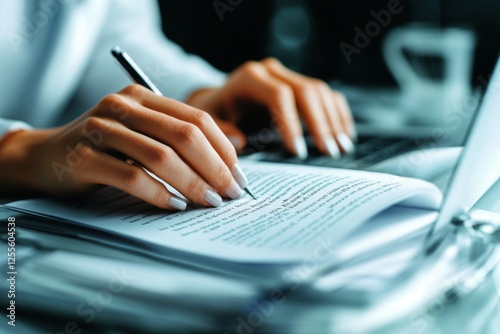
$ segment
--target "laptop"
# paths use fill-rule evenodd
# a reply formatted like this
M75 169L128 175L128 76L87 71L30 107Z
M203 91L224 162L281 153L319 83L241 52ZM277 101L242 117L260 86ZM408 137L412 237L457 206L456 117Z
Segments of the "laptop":
M482 101L475 115L468 132L462 153L452 173L453 176L450 181L445 193L445 200L441 208L439 218L434 224L427 240L427 250L431 250L433 246L439 244L451 227L452 219L468 212L474 205L500 177L500 62L499 58Z

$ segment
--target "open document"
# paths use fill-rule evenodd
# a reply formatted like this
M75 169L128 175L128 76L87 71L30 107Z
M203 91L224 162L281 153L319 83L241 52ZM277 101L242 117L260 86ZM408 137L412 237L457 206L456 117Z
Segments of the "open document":
M396 220L407 218L409 212L435 217L434 213L441 204L442 194L433 184L424 181L371 172L248 162L242 165L258 200L246 196L239 200L226 202L218 208L190 208L182 212L171 212L159 209L113 188L105 188L85 198L64 202L51 199L26 200L10 203L7 207L18 211L54 219L47 228L64 228L77 234L130 247L146 249L162 257L189 262L248 265L282 265L300 262L316 253L319 247L329 247L333 249L355 230L362 234L361 225L366 226L366 231L373 231L374 227L368 223L377 215L377 228L384 229L384 220L380 215L389 208L397 205ZM357 238L362 240L362 235L357 234Z

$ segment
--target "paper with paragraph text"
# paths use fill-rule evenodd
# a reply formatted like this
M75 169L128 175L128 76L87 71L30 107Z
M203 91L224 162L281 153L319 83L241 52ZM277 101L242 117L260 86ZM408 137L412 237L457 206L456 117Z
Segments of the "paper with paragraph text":
M231 261L265 263L298 261L312 253L319 243L332 244L342 239L345 235L380 211L404 200L404 205L433 209L439 208L442 196L438 189L429 183L414 179L405 179L384 174L356 171L259 163L242 163L243 168L249 179L252 190L257 196L257 201L246 196L239 200L226 202L217 209L191 208L186 211L174 213L155 208L137 199L112 188L106 188L81 200L70 203L63 203L48 199L14 202L10 206L21 210L58 218L76 224L147 242L158 246Z

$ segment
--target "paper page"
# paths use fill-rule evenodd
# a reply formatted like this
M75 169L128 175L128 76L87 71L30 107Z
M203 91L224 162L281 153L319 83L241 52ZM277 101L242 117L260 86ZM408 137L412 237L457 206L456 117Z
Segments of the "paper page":
M434 147L436 148L421 149L404 153L382 161L368 168L371 171L386 173L407 177L411 177L425 180L434 184L442 191L446 190L452 176L454 168L457 164L459 158L462 152L462 147Z
M430 226L438 217L438 211L417 209L398 206L394 206L371 218L339 243L335 253L335 258L344 266L349 264L349 259L355 259L360 262L361 257L370 259L371 258L379 257L381 253L391 253L402 244L407 244L410 239L418 239L422 246Z
M218 208L193 208L183 212L173 213L155 208L133 197L111 188L104 189L82 200L71 203L63 203L48 199L23 201L11 203L10 207L63 219L81 225L123 236L159 246L201 255L239 262L267 263L299 261L311 255L322 245L333 245L370 217L396 203L403 201L407 205L426 207L434 209L440 205L442 195L438 189L430 183L414 179L404 179L384 174L324 168L248 162L242 165L249 179L250 187L258 199L253 201L248 195L239 200L226 202Z

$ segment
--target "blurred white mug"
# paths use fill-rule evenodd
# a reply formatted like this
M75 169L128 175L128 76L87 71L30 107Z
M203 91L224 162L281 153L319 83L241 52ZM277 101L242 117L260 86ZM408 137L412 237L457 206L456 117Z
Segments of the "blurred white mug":
M439 125L443 123L443 114L448 110L468 97L471 93L471 78L473 54L475 43L475 36L471 31L457 28L403 27L391 31L387 36L384 42L383 52L386 63L402 90L401 99L401 106L404 111L408 112L409 122L430 125ZM441 78L433 78L426 75L426 71L411 65L404 52L419 57L435 57L442 58L443 69Z

